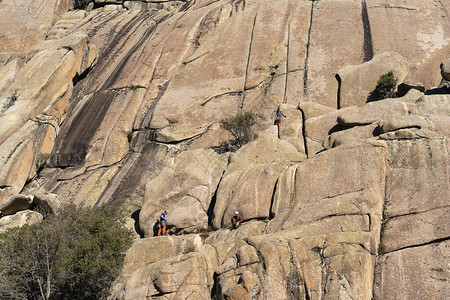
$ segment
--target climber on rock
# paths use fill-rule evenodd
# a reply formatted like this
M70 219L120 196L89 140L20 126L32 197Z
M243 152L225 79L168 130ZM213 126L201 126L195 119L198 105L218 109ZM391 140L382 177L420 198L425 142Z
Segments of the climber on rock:
M158 232L158 236L160 236L162 232L162 235L165 235L167 234L165 233L167 220L166 217L168 214L167 210L166 212L165 210L161 215L159 219L159 223L158 225L159 229Z
M278 125L277 126L280 124L281 120L282 117L286 117L283 113L279 107L276 114L275 122L274 120L274 125Z
M236 229L239 228L240 225L243 221L244 220L240 217L239 212L240 211L236 211L234 216L231 218L232 228L232 229Z

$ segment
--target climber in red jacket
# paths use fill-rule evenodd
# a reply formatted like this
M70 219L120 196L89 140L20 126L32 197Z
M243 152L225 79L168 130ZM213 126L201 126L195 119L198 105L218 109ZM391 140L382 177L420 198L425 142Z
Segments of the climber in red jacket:
M243 220L240 216L238 211L236 211L234 216L231 218L232 228L232 229L236 229L239 228L240 224L244 221Z

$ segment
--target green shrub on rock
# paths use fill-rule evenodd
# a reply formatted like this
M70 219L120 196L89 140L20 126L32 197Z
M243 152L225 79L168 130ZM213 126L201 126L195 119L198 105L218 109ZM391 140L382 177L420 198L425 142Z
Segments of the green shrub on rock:
M114 208L106 206L93 208L79 208L72 204L63 208L61 214L50 216L40 224L11 229L0 235L0 299L101 299L105 296L111 284L119 274L123 261L125 252L132 244L132 232L124 227L125 218L121 212Z
M249 112L240 112L236 116L227 118L220 121L221 127L226 130L230 132L234 138L228 142L220 146L223 148L229 148L225 151L234 151L238 149L252 140L255 136L254 131L253 133L252 128L256 123L256 114Z
M388 98L393 98L395 95L395 90L398 80L394 75L392 71L389 71L389 72L382 75L380 77L375 88L371 93L368 98L368 102L372 101L376 101Z

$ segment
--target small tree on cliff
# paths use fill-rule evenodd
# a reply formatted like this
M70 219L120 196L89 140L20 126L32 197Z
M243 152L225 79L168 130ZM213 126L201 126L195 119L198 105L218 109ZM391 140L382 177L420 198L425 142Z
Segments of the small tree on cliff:
M374 101L383 100L381 99L391 98L395 96L395 90L398 80L394 75L392 71L389 71L389 72L382 75L380 77L375 88L368 97L367 102Z
M132 232L123 227L125 220L124 216L116 209L106 206L95 208L78 208L73 205L64 207L60 215L50 216L40 224L11 229L0 235L0 299L100 299L104 297L110 285L119 273L123 262L124 253L132 243Z
M256 115L250 112L240 112L236 116L224 119L220 121L221 127L229 132L233 135L234 139L229 141L229 150L236 150L252 140L255 134L253 133L252 128L256 123Z

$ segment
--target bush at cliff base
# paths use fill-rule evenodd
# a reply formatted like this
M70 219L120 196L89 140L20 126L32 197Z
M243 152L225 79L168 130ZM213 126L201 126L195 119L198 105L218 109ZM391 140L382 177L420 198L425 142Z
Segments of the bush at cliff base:
M106 206L93 208L80 208L73 205L67 205L60 214L51 216L39 224L10 229L6 232L0 235L0 299L101 299L105 297L109 287L119 273L123 262L125 252L132 244L132 232L124 228L125 217L123 213L114 208Z

